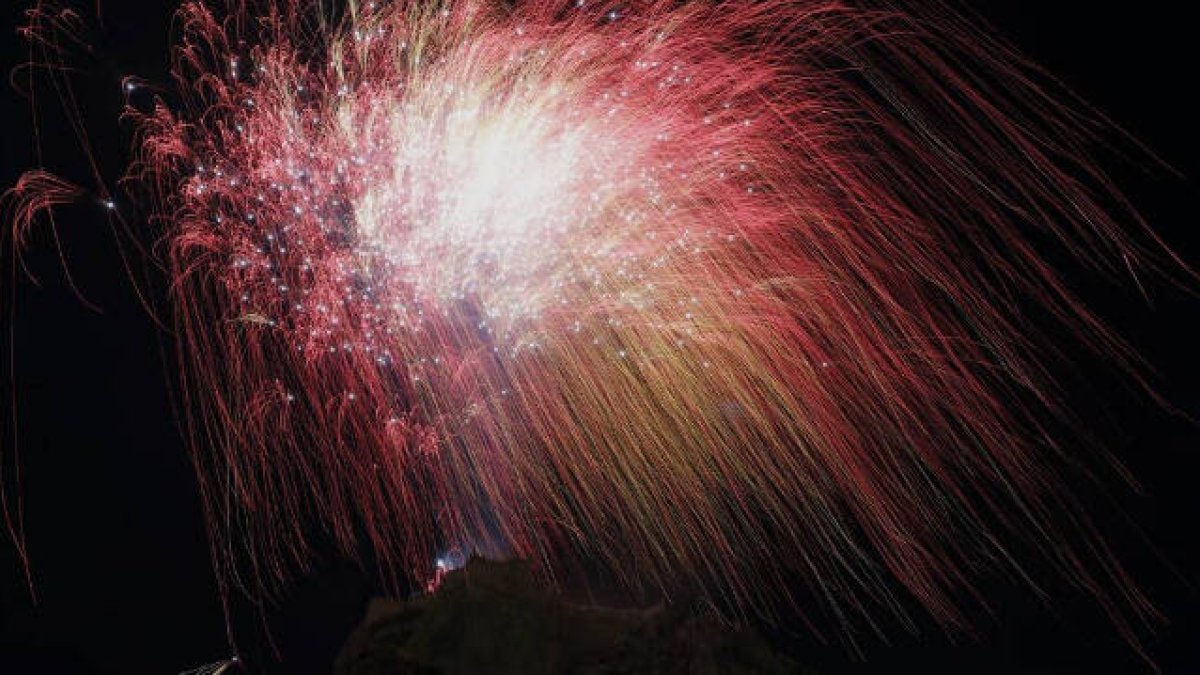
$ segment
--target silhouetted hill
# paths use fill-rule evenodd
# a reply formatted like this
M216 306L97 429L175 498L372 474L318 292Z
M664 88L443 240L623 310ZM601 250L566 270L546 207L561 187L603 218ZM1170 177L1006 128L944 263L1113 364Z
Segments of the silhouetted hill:
M775 652L753 631L737 630L697 612L659 607L643 610L627 610L572 604L538 582L523 563L473 560L463 569L448 574L436 593L404 602L380 599L373 600L363 622L350 636L335 664L335 675L462 674L510 674L574 673L591 675L646 674L800 673L798 666Z

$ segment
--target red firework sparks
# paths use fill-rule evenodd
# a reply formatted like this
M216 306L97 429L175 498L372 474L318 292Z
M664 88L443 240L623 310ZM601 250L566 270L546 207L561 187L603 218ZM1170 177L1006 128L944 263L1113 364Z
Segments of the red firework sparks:
M190 430L220 576L260 593L307 561L315 516L350 553L365 539L385 572L425 576L435 551L450 544L531 558L549 575L587 557L635 588L694 588L732 607L763 609L802 578L835 619L851 626L882 612L903 616L908 595L946 624L957 625L979 567L1025 572L1005 548L1014 536L1035 543L1051 567L1098 598L1127 632L1126 617L1150 611L1092 529L1050 469L1060 414L1046 366L1048 340L1020 312L1031 305L1124 367L1132 359L1120 342L1078 302L1033 240L1049 240L1104 272L1147 264L1156 242L1131 213L1083 153L1092 141L1029 66L947 10L913 13L884 3L777 0L753 3L555 1L355 2L334 22L305 0L232 2L219 14L202 2L183 2L174 74L180 104L127 112L140 129L132 181L154 195L145 206L164 230ZM39 172L16 189L19 228L47 205L78 197L79 191ZM45 42L74 23L42 6L29 31Z

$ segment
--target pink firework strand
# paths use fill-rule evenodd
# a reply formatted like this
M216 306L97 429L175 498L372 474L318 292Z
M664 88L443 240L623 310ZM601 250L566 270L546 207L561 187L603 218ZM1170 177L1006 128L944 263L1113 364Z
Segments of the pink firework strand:
M1165 251L1086 155L1094 141L1026 64L947 10L912 14L887 5L781 1L711 5L668 2L351 3L344 17L330 24L313 2L232 2L220 17L199 1L181 5L174 72L180 105L126 113L139 127L138 156L128 180L152 193L148 209L164 226L191 438L221 578L255 593L270 592L308 562L314 516L349 555L367 545L393 583L425 582L434 552L465 541L476 551L530 557L550 576L591 560L634 590L695 589L734 611L769 611L803 579L830 618L852 627L892 614L905 622L913 600L947 625L963 627L980 568L999 569L1040 585L1007 542L1031 542L1055 572L1092 594L1132 640L1137 621L1153 614L1055 471L1070 421L1049 373L1054 343L1021 310L1032 304L1142 384L1138 358L1076 298L1034 238L1049 240L1103 273L1118 275L1133 264L1174 275ZM54 183L20 204L39 208L57 200Z

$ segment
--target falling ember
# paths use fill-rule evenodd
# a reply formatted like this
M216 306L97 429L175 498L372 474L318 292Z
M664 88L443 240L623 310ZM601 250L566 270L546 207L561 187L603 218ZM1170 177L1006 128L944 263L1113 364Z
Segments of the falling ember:
M156 195L146 207L164 227L193 445L220 574L264 592L306 562L314 516L351 552L363 537L383 566L424 584L434 552L458 544L530 558L550 575L586 558L635 589L690 587L734 609L769 608L805 581L820 605L803 609L852 626L920 604L947 625L957 625L981 567L1026 574L1005 542L1032 541L1055 571L1095 595L1120 624L1150 611L1111 556L1084 555L1104 546L1054 474L1052 431L1064 426L1047 370L1048 340L1021 312L1032 306L1123 366L1132 356L1076 299L1033 240L1049 240L1106 273L1162 255L1133 213L1106 209L1113 188L1081 153L1093 140L1047 92L1033 70L948 11L935 20L872 4L785 0L752 3L604 2L351 2L343 18L329 24L313 1L230 2L225 13L184 1L174 74L181 104L129 112L141 131L133 179ZM18 223L77 192L41 172L16 193Z

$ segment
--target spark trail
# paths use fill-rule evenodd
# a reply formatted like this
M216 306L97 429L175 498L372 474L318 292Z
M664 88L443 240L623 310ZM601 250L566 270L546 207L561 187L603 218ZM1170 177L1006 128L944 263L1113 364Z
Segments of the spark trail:
M914 600L948 625L960 625L981 567L1026 574L1005 542L1031 541L1049 567L1095 596L1128 632L1127 618L1151 612L1053 471L1066 414L1045 364L1056 355L1045 324L1021 316L1031 306L1138 378L1134 355L1076 299L1044 248L1060 247L1099 271L1119 276L1127 263L1152 267L1162 250L1086 154L1095 140L1032 67L946 8L915 13L887 3L778 0L758 3L600 2L352 2L337 21L304 0L181 4L173 74L180 103L127 112L140 130L129 181L152 195L143 207L161 222L193 446L221 577L257 593L275 587L307 559L315 518L350 554L366 543L384 570L422 576L438 548L459 543L530 558L551 576L584 559L601 565L632 588L697 589L729 607L766 609L804 580L822 605L805 609L854 627L883 614L905 617ZM72 188L52 182L49 196L24 195L21 221Z

